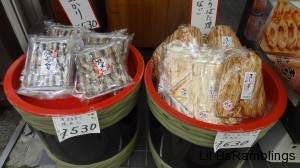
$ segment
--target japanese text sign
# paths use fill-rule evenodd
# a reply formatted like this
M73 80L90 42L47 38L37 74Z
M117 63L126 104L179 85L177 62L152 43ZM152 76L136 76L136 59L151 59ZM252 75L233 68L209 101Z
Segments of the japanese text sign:
M87 27L85 28L92 29L99 28L100 26L100 24L97 19L90 4L88 0L59 0L63 8L72 24L74 26Z
M218 132L215 139L214 144L214 149L215 153L218 149L225 148L240 148L251 147L257 138L258 134L259 134L260 130L256 130L256 131L240 133L232 133Z
M61 142L69 138L86 134L96 133L100 133L100 128L98 119L96 111L92 111L94 112L84 113L86 114L68 116L56 117L52 117L53 122L59 142Z
M191 10L191 25L197 27L201 30L203 36L206 37L206 36L215 25L216 24L216 20L217 14L218 4L219 0L192 0L191 5L192 5Z

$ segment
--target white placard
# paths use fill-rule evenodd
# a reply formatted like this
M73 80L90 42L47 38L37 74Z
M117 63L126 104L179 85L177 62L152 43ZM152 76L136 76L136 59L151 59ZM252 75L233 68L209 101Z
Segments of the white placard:
M63 8L67 15L73 26L78 26L85 27L89 29L94 29L100 27L100 24L97 19L90 4L88 0L59 0Z
M56 117L52 117L53 122L59 142L61 142L69 138L86 134L96 133L100 133L100 128L96 110L92 112L86 113L85 114L68 116Z
M225 148L240 148L251 147L257 138L258 134L259 134L260 130L256 130L256 131L240 133L232 133L218 132L215 139L214 146L214 151L215 153L218 149Z
M191 25L199 28L200 29L203 36L206 37L206 36L216 24L216 20L217 14L218 4L219 0L192 0L191 23Z

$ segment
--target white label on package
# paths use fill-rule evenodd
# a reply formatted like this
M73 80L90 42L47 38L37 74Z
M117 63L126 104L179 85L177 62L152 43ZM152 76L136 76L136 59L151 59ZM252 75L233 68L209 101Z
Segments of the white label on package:
M41 67L40 74L41 75L54 75L56 73L57 57L58 51L56 50L44 50L42 53Z
M233 46L232 39L230 36L222 36L222 49L232 48L231 47Z
M219 0L192 0L191 17L191 25L199 28L200 29L203 36L204 38L210 32L215 25L216 24L216 20L217 14L218 4Z
M201 119L205 121L207 121L208 116L208 112L206 111L200 111L199 114L200 119Z
M245 72L244 82L241 95L240 99L251 99L252 97L252 95L255 83L256 73L254 72Z
M233 106L233 104L231 100L227 100L223 102L223 108L226 110L232 110Z
M240 133L230 133L218 132L215 139L214 144L214 151L215 153L218 149L225 148L242 148L251 147L257 138L258 134L259 134L260 130L256 130L256 131Z
M90 1L82 0L59 0L62 6L73 26L76 26L85 27L89 29L94 29L100 27L100 25L97 19L89 2Z
M93 60L93 63L94 71L97 77L100 77L104 75L105 76L111 73L111 66L108 62L108 58L107 56L103 56L99 58Z
M96 110L92 112L86 113L85 114L68 116L58 117L52 117L53 122L59 142L61 142L69 138L86 134L96 133L100 133L100 128Z
M209 89L208 98L211 100L216 100L217 92L217 80L216 79L212 79L210 80L209 81Z

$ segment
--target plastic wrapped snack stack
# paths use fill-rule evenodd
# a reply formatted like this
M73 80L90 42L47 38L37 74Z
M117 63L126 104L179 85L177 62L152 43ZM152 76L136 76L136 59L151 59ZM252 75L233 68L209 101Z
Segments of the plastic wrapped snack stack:
M163 57L162 65L160 68L160 74L159 87L158 92L164 95L165 99L169 99L170 106L174 108L178 111L192 118L193 118L193 107L191 99L192 95L192 88L191 84L192 76L192 68L189 64L192 62L192 58L196 56L197 52L190 50L186 47L183 47L180 42L175 41L167 46L165 46L165 51L166 53L164 59Z
M82 48L83 44L82 40L74 38L58 37L40 37L34 36L29 39L28 51L27 52L25 68L21 77L22 82L21 87L18 91L19 94L35 97L41 99L48 99L62 97L66 96L71 93L70 91L72 90L74 78L73 77L73 72L75 71L75 67L74 62L75 54Z
M94 32L84 33L83 38L85 46L86 45L100 45L109 43L113 41L117 41L119 42L114 44L119 45L120 45L122 50L121 51L125 61L126 62L128 55L128 47L131 42L133 38L134 34L128 35L126 33L127 30L126 29L122 29L120 30L108 33L98 33Z
M214 27L207 36L205 40L209 47L217 49L221 49L234 48L232 47L238 48L242 47L242 46L234 31L228 26L224 25L218 25Z
M200 49L199 46L187 45L177 41L174 41L165 47L165 56L162 61L162 66L160 67L159 92L169 105L178 111L192 118L202 121L215 124L235 124L239 121L233 118L227 119L219 118L215 116L215 102L219 80L221 76L222 64L222 57L218 51L206 49Z
M129 76L126 65L122 57L122 48L120 45L116 45L117 41L99 46L86 46L85 49L80 52L77 59L77 77L75 90L74 95L82 100L95 98L96 97L113 92L117 90L133 84L133 79Z
M85 46L86 45L99 45L107 43L114 39L119 38L124 38L124 36L127 36L127 31L126 29L123 29L112 32L104 33L92 32L84 33L83 38Z
M84 32L88 32L90 31L82 27L74 27L70 25L52 24L46 24L46 30L47 30L46 34L53 37L76 37L80 38L82 37Z
M262 62L260 58L252 51L245 49L233 49L226 54L228 54L224 66L222 70L222 75L219 87L219 91L216 102L216 114L218 117L227 118L231 117L238 118L250 118L254 117L263 116L265 111L266 103L266 98L263 81L262 66Z
M198 28L190 25L181 25L174 33L166 38L164 42L157 47L153 54L154 62L153 76L157 78L158 78L159 75L158 70L158 66L159 66L164 53L163 48L170 43L177 40L182 42L186 44L202 45L204 42L201 32Z

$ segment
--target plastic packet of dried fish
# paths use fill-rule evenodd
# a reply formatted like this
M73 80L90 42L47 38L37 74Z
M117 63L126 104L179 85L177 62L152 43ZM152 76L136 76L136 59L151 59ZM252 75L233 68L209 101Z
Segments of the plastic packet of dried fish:
M111 32L100 33L96 32L88 32L83 34L83 40L85 45L99 45L107 43L111 41L112 39L117 38L120 36L126 36L127 34L127 30L125 29L120 29L122 30L118 30Z
M25 95L42 99L49 99L61 97L64 97L70 94L74 85L74 72L75 68L74 61L76 54L83 46L83 41L77 38L57 37L38 36L30 37L23 76L21 77L22 81L21 87L18 91L19 94Z
M122 48L121 52L125 62L127 61L128 53L128 47L131 42L133 38L134 34L127 35L125 31L124 33L124 29L121 30L109 33L97 33L93 32L89 33L85 33L83 36L83 40L85 45L100 45L112 42L113 41L121 41L117 43L114 43Z
M118 43L119 42L112 42L107 44L94 46L86 46L78 55L76 60L77 68L77 75L76 83L74 91L74 96L79 98L82 100L90 99L110 93L123 88L132 84L133 84L133 80L129 74L124 60L120 59L122 53L122 49Z
M46 33L48 36L57 37L76 37L80 38L82 37L84 32L91 32L87 29L82 27L75 27L70 25L52 24L46 24Z

